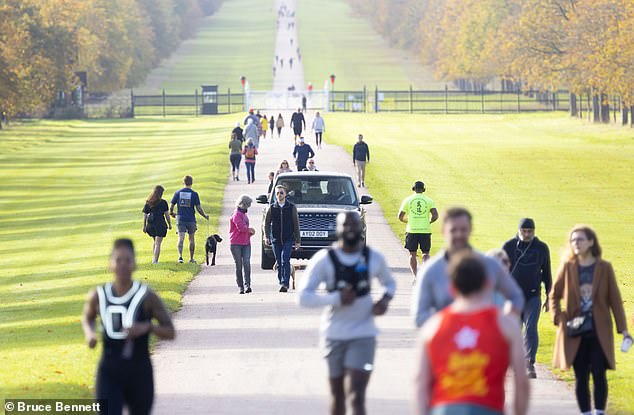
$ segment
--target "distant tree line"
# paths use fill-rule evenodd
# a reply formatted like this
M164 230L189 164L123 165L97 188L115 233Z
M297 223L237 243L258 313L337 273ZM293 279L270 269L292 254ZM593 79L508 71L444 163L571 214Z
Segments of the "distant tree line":
M195 33L203 17L216 11L223 0L3 0L0 3L0 111L10 114L39 112L49 108L60 91L70 91L79 84L77 72L87 72L88 87L93 91L109 92L134 85L143 80L149 71L163 58L168 57L182 41Z
M634 109L634 1L630 0L348 0L355 11L369 19L377 30L394 44L409 49L421 58L424 63L432 65L438 77L455 83L465 89L477 89L494 79L500 79L503 89L531 88L546 92L567 87L571 92L571 114L577 115L579 94L589 97L595 121L608 121L608 96L619 96L624 124Z

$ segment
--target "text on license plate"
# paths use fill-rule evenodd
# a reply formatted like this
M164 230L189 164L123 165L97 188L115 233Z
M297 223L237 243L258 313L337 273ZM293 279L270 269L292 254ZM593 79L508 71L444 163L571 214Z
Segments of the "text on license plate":
M302 230L301 233L301 237L310 238L327 238L328 236L328 231L306 231Z

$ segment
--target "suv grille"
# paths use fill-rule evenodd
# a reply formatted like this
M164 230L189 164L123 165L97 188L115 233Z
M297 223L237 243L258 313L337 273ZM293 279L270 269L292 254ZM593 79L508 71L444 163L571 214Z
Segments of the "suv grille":
M301 230L321 230L336 231L336 214L326 213L299 213L299 224Z

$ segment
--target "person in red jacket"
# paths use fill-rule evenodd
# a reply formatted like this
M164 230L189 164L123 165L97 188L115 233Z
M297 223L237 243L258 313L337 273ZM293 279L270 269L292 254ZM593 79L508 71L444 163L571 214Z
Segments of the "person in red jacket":
M457 414L500 415L504 413L505 392L504 383L507 370L511 365L515 373L515 384L514 415L524 415L528 410L529 384L525 366L521 330L516 318L501 314L491 302L491 287L486 276L484 264L472 253L465 250L451 255L448 272L456 298L452 304L429 319L421 329L417 377L415 381L415 407L417 415L426 414Z

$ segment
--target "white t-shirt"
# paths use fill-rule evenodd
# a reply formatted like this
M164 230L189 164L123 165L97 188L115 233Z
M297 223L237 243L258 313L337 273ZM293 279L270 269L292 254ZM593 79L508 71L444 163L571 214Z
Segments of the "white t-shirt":
M372 293L358 298L350 305L341 305L340 295L339 291L328 292L320 289L323 283L327 287L333 287L335 283L335 267L328 254L328 249L323 249L315 254L309 263L301 281L298 299L301 306L308 307L316 307L327 306L322 315L320 331L322 338L334 340L347 340L366 337L374 337L379 333L374 321L374 317L372 313L373 299ZM370 248L369 253L368 271L371 288L373 279L377 279L382 287L381 296L385 293L393 297L396 290L396 283L384 257L381 253ZM351 266L357 263L361 257L362 251L349 254L343 252L340 248L335 248L335 254L343 265Z

